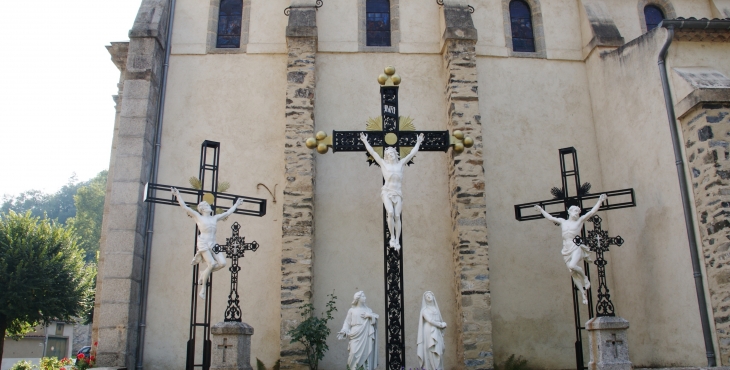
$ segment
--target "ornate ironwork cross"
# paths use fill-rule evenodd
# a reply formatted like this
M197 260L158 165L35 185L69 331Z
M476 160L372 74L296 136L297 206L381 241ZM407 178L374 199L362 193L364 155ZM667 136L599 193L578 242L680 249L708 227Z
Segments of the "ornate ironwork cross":
M457 153L473 145L473 140L457 130L452 135L447 131L416 131L411 118L399 116L398 94L401 78L395 72L395 68L390 66L379 77L381 100L381 117L377 119L370 119L365 131L334 131L331 137L321 130L314 138L307 139L306 144L309 149L316 149L321 154L325 154L331 146L333 152L366 152L365 146L360 139L361 133L366 133L368 142L382 158L385 148L392 147L398 151L401 158L405 157L416 144L417 136L423 133L424 139L418 151L437 151L446 152L452 145ZM403 248L400 253L389 247L390 233L387 223L387 216L385 208L383 208L385 280L386 332L386 368L390 370L400 370L405 367L405 348L403 282ZM403 246L402 230L398 242ZM374 161L368 154L368 163L372 165Z
M540 214L535 214L533 210L534 205L538 205L555 217L567 219L568 210L571 206L575 205L581 208L583 215L592 207L584 207L584 201L596 201L601 194L606 194L608 198L602 205L599 210L604 211L608 210L632 207L636 206L634 190L630 188L612 191L589 193L590 187L588 183L583 184L580 180L577 152L574 147L559 149L562 186L553 188L553 199L515 205L515 218L519 221L525 221L545 218ZM570 283L573 294L574 322L576 337L575 347L576 359L576 369L581 370L585 369L581 330L585 330L580 316L581 300L577 298L581 293L574 287L572 279ZM588 295L588 313L590 319L594 317L592 302L592 296L589 290ZM589 264L584 262L585 276L589 276ZM585 238L586 232L584 226L581 232L581 237ZM548 208L554 208L553 212L549 212ZM526 214L522 214L524 210L529 210Z
M580 236L574 238L575 245L587 245L591 251L596 252L596 259L593 263L597 266L597 270L599 285L597 291L598 301L596 304L596 310L597 316L615 316L614 306L610 299L609 290L606 283L606 272L605 267L608 263L604 257L604 253L609 251L609 245L615 245L620 247L625 241L619 236L609 238L607 230L602 230L601 225L602 219L596 215L589 220L594 224L593 230L588 231L585 239Z
M225 253L227 258L233 260L229 269L231 273L231 289L228 298L228 305L225 311L225 322L241 322L242 310L241 312L238 290L238 273L241 269L238 264L239 258L244 257L244 252L249 251L256 252L260 245L255 241L249 243L245 243L245 237L238 236L241 226L237 221L231 226L232 232L232 236L226 239L226 244L222 245L216 244L213 249L216 254Z
M233 213L245 215L261 217L266 214L266 200L230 194L218 191L218 174L220 154L220 142L205 140L201 146L199 174L199 189L183 187L177 187L181 194L196 196L196 202L186 202L189 206L196 207L199 202L205 199L211 206L214 212L230 208L219 205L225 201L232 205L237 199L243 199L243 204ZM209 369L211 365L210 317L211 303L211 294L206 294L205 302L203 308L203 321L198 320L198 282L199 266L194 264L192 282L190 330L187 346L186 370L192 370L196 368ZM144 201L159 204L180 206L171 193L171 185L148 183L145 187ZM195 363L195 349L197 337L197 328L203 328L202 342L203 346L203 354L202 363ZM199 231L196 225L193 247L193 255L195 255ZM205 287L207 293L212 292L212 274ZM167 196L159 196L159 192Z

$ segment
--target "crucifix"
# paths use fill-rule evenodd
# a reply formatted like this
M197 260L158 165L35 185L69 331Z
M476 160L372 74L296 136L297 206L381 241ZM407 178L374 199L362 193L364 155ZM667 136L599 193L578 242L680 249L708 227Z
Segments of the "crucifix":
M581 215L588 213L590 209L583 206L585 201L596 202L603 193L607 197L598 210L603 211L637 206L632 188L596 193L590 193L591 183L581 183L578 164L577 150L573 147L559 149L562 186L552 188L553 199L514 205L515 217L519 222L544 218L541 213L528 212L523 215L523 211L532 209L537 205L544 209L553 217L568 219L570 207L577 206L582 210ZM571 278L571 287L573 294L574 324L576 336L575 349L577 370L585 369L581 330L585 329L580 318L581 300L578 296L582 294L574 285ZM594 317L591 293L587 291L589 319ZM580 240L585 240L586 233L584 225L581 231ZM589 263L584 262L585 275L589 276Z
M597 271L599 283L597 291L598 301L596 304L596 310L597 316L615 316L614 306L610 299L609 289L607 288L605 267L608 263L604 257L604 253L609 251L609 245L615 245L620 247L625 241L619 236L613 237L609 237L607 231L602 229L601 225L602 219L596 215L590 219L594 226L593 230L588 231L586 239L582 239L580 235L575 237L574 242L577 245L587 245L591 251L596 252L596 259L594 263L597 267Z
M249 243L245 243L245 237L238 236L241 226L237 221L231 226L232 232L232 236L226 239L226 244L222 245L216 244L213 250L216 254L225 253L226 257L230 258L232 262L229 270L231 273L231 289L228 298L228 305L225 311L225 322L241 322L242 310L241 312L238 290L238 273L241 269L238 264L239 258L244 257L244 252L249 251L256 252L260 245L255 241Z
M233 214L261 217L266 214L266 200L262 199L229 194L219 190L219 185L223 188L223 183L219 184L218 176L220 153L220 142L205 140L201 146L199 177L191 179L191 184L195 183L193 188L177 187L177 194L195 196L196 202L187 202L173 195L171 185L148 183L145 187L144 201L152 203L179 206L181 202L188 206L197 206L205 202L210 208L212 214L224 213L228 207L219 204L230 202L231 206L238 204ZM187 343L187 351L186 370L192 370L196 368L209 369L211 364L210 358L211 354L210 327L211 294L200 294L204 299L202 321L199 321L198 314L199 309L198 301L199 266L196 262L193 266L193 273L191 299L191 313L189 339ZM198 337L197 328L202 328L202 363L195 363L195 348ZM200 230L196 225L193 254L195 262L199 255L199 242ZM212 286L212 275L201 288L201 293L211 292ZM158 193L167 194L163 197Z
M382 196L384 203L383 209L385 282L386 328L386 368L390 370L399 370L405 367L405 343L403 293L403 242L400 227L400 208L397 203L402 202L400 191L400 177L397 186L393 186L395 179L391 176L402 177L402 166L412 164L410 153L417 146L419 151L440 151L445 152L453 145L455 152L462 152L464 148L473 146L473 139L456 130L451 134L447 131L416 131L411 118L399 116L398 106L398 92L401 79L392 66L388 66L378 78L381 97L381 116L368 121L365 131L334 131L331 137L321 130L315 137L306 140L307 147L325 155L331 146L333 152L366 152L368 164L381 166L384 174ZM384 167L388 160L384 157L400 163L401 171L397 173ZM387 205L391 202L392 209Z

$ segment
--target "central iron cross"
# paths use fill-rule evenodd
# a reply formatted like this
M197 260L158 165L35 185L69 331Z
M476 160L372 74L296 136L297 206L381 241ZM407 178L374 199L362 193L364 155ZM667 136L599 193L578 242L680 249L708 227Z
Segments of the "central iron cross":
M610 299L609 289L607 288L605 267L608 263L604 257L604 253L609 251L610 245L615 245L620 247L625 241L619 236L613 237L609 237L607 231L602 229L601 224L602 220L597 214L589 220L594 224L593 230L588 231L586 239L579 236L574 237L574 244L579 245L586 244L590 250L596 253L596 259L594 263L597 267L597 272L599 283L597 291L598 301L596 304L596 310L597 316L615 316L614 306Z
M228 208L220 205L224 201L233 203L238 199L243 199L243 204L237 208L234 214L262 217L266 214L266 200L262 199L235 195L218 191L218 174L220 154L220 142L206 140L202 143L201 148L198 183L196 188L177 187L181 194L185 194L196 197L196 203L185 202L194 209L200 201L205 200L210 204L214 212ZM207 290L206 298L203 307L203 321L198 321L198 283L199 265L195 264L193 268L190 327L189 338L187 346L186 370L192 370L196 368L209 369L211 365L210 318L213 275L211 275L206 286L201 288ZM144 201L152 203L180 206L171 192L171 185L148 183L145 188ZM202 328L203 358L201 363L195 363L195 351L198 328ZM196 225L193 255L197 252L197 240L199 231ZM169 195L163 198L160 193Z
M582 209L581 214L585 214L590 208L584 207L583 201L597 200L601 194L606 194L608 198L600 208L600 211L632 207L636 206L634 192L632 188L603 192L596 192L589 194L590 184L581 184L578 163L577 150L573 147L559 149L561 172L562 188L555 187L551 192L555 195L553 199L515 205L515 218L519 221L535 220L544 218L541 214L534 214L533 207L539 205L554 217L568 219L568 209L574 205ZM581 303L578 297L580 293L571 280L570 284L573 294L574 322L576 337L575 347L576 359L576 370L585 370L581 330L585 329L580 318ZM588 299L588 318L594 318L591 293L589 288ZM562 206L562 211L556 211L550 212L546 207ZM589 276L589 265L584 261L585 276ZM586 231L584 225L581 232L581 240L585 240ZM531 214L523 215L523 210L530 210ZM569 195L574 191L576 195Z
M244 252L249 251L256 252L260 245L255 241L249 243L245 243L245 237L238 236L241 226L237 221L231 226L232 232L232 236L226 239L226 245L221 245L217 244L212 248L216 254L223 253L232 261L229 271L231 272L231 289L228 298L228 305L225 312L225 322L241 322L242 310L241 312L238 290L238 273L241 269L238 263L239 258L244 257Z
M473 145L473 140L457 130L452 135L447 131L416 131L411 118L399 116L398 101L398 90L401 79L395 72L395 68L389 66L379 77L381 100L381 118L368 120L366 131L333 131L331 138L323 131L318 132L315 137L306 140L307 147L325 155L331 146L333 152L367 152L360 138L361 133L366 133L368 142L382 158L385 149L389 147L395 148L403 159L416 144L417 136L423 133L424 139L418 151L437 151L446 152L452 145L457 153ZM383 207L385 280L386 329L386 370L400 370L405 368L405 348L403 282L403 254L405 247L399 253L389 247L390 234L385 207ZM403 232L401 231L398 242L403 246ZM368 163L372 165L376 162L368 155Z

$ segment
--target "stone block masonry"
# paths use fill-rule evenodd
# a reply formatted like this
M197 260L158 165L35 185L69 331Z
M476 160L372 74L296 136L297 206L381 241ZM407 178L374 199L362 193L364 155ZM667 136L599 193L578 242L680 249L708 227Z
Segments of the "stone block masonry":
M489 267L486 216L485 180L482 149L482 131L480 118L475 47L477 36L470 14L466 7L451 7L447 4L444 8L447 22L444 37L443 58L447 77L445 95L447 102L449 131L460 130L475 140L474 146L459 154L452 151L449 163L449 187L451 204L453 261L454 265L457 319L457 356L466 369L492 369L493 364L491 316L491 297L489 283Z
M131 31L129 45L113 45L110 49L115 63L121 70L120 87L121 97L117 97L117 115L109 173L100 247L100 257L93 330L93 341L98 343L96 357L98 366L133 368L136 361L137 340L139 327L140 293L143 276L145 224L147 215L147 206L142 200L144 185L148 182L153 158L153 144L159 109L159 96L164 57L169 2L164 0L144 0ZM107 261L114 261L114 265L108 265Z
M284 192L282 235L282 258L280 350L280 369L307 369L304 347L298 343L290 343L291 338L287 333L302 321L297 308L312 300L312 249L314 242L314 189L315 183L314 152L306 147L305 139L314 136L315 69L317 41L315 7L292 8L287 29L287 43L288 49L287 72L285 148L285 172L286 180Z
M709 291L719 349L721 363L728 364L730 355L730 102L714 103L700 103L681 117L681 123L685 142L686 156L695 200L695 204L702 242L702 253L704 257Z

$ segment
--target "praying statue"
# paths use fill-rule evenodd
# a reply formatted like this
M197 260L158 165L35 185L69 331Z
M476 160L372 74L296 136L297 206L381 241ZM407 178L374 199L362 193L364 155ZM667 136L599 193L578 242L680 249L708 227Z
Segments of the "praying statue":
M243 203L243 199L238 198L234 205L222 214L214 215L210 204L205 201L201 201L197 206L198 212L188 207L181 197L179 190L173 187L171 191L176 198L181 207L186 211L188 215L194 219L198 227L199 233L197 240L197 251L190 265L196 265L203 261L207 262L207 267L202 273L198 280L198 284L203 286L199 295L201 299L205 299L206 295L206 287L210 274L214 271L218 271L226 266L226 260L224 254L217 254L213 253L213 248L216 244L215 238L218 221L227 217L233 213Z
M347 364L351 370L362 368L366 370L372 370L378 367L378 358L377 321L379 316L372 311L366 304L366 297L363 291L355 293L351 308L348 310L346 318L342 328L337 334L338 340L349 338L348 348L349 354Z
M417 340L417 354L419 361L419 368L427 370L440 370L444 369L443 360L444 349L445 349L443 332L447 325L443 320L434 295L431 291L426 291L423 295L419 321Z
M390 237L389 246L397 251L401 248L399 241L401 230L402 196L402 191L403 171L404 167L417 153L424 138L423 134L419 135L415 146L409 154L403 159L399 159L399 155L395 148L391 147L387 147L384 151L383 159L376 153L368 142L366 134L361 133L360 138L368 152L374 160L381 168L384 180L384 184L381 190L381 197L386 211L388 228L390 232Z
M568 220L560 218L553 217L538 205L534 206L545 218L558 224L561 226L563 242L562 254L565 262L572 276L573 281L577 289L581 291L583 304L588 304L587 291L590 287L589 279L586 275L581 265L582 261L591 262L588 246L582 244L579 246L575 244L574 238L580 234L584 221L592 217L598 210L602 202L607 199L606 194L601 194L597 203L591 210L581 217L581 209L577 206L571 206L568 210Z

